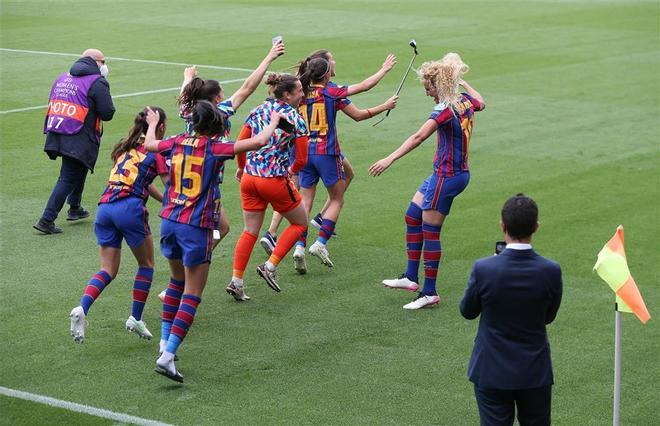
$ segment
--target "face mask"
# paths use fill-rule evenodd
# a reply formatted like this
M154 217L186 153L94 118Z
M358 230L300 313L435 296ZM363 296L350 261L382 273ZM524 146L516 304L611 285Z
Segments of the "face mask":
M104 77L107 77L109 73L108 65L104 64L98 69L100 70L100 74Z

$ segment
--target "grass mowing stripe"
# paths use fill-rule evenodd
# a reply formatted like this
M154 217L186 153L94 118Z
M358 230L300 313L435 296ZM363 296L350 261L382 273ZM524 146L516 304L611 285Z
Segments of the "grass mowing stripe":
M152 60L139 59L115 57L108 56L105 58L109 60L120 61L134 62L164 65L183 66L189 66L192 64L175 62ZM46 55L80 57L80 54L57 52L40 51L4 48L0 48L0 51L5 51L17 53L22 53ZM209 65L196 65L196 67L201 68L235 71L252 72L252 69L244 68Z
M120 413L76 403L16 390L0 386L0 394L10 397L36 402L54 407L66 409L72 411L109 419L127 423L149 426L168 426L168 424L161 422Z
M150 94L163 93L178 90L181 88L177 86L177 87L144 91L137 92L112 96L113 99L117 99ZM40 109L45 108L49 105L40 105L36 106L16 109L3 111L0 111L0 114L6 114ZM227 84L242 81L246 79L240 78L241 79L236 79L221 81L218 83L223 84Z

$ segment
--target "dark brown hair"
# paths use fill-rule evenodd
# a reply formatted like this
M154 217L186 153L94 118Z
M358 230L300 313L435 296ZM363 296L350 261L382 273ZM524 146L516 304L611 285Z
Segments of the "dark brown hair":
M265 84L269 86L269 94L280 100L284 95L285 92L292 93L296 87L296 83L299 79L297 77L290 74L280 73L273 73L268 75Z
M148 126L146 119L147 109L145 108L135 116L133 126L129 131L128 136L120 140L113 148L111 154L111 159L115 161L124 153L138 147L141 143L140 139L147 132ZM159 121L157 125L157 132L159 126L167 121L166 112L158 106L149 106L150 109L159 113Z
M306 95L310 92L310 84L320 82L323 78L323 77L330 69L330 64L328 60L322 57L315 57L306 62L304 66L304 71L299 77Z
M184 111L192 109L196 102L203 100L211 102L219 95L222 88L220 84L217 80L205 80L195 76L183 89L178 99L178 103L182 107Z
M192 115L191 126L194 131L199 134L205 136L223 135L227 127L227 118L226 114L222 112L212 103L206 100L199 100L192 108Z

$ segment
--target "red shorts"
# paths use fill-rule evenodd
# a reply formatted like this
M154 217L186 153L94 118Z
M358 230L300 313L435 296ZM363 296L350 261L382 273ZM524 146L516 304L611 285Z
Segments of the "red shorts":
M242 205L243 210L248 211L265 211L268 205L271 204L274 210L281 213L285 213L297 207L301 202L301 198L299 193L296 189L291 180L286 177L258 177L244 173L241 179L240 186Z

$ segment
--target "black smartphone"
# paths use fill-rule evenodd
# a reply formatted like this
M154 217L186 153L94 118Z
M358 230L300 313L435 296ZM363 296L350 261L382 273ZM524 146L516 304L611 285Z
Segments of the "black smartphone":
M287 133L292 133L294 130L294 125L292 124L288 121L281 117L277 127Z
M506 243L505 241L497 241L495 244L495 254L498 255L505 249L507 244Z

